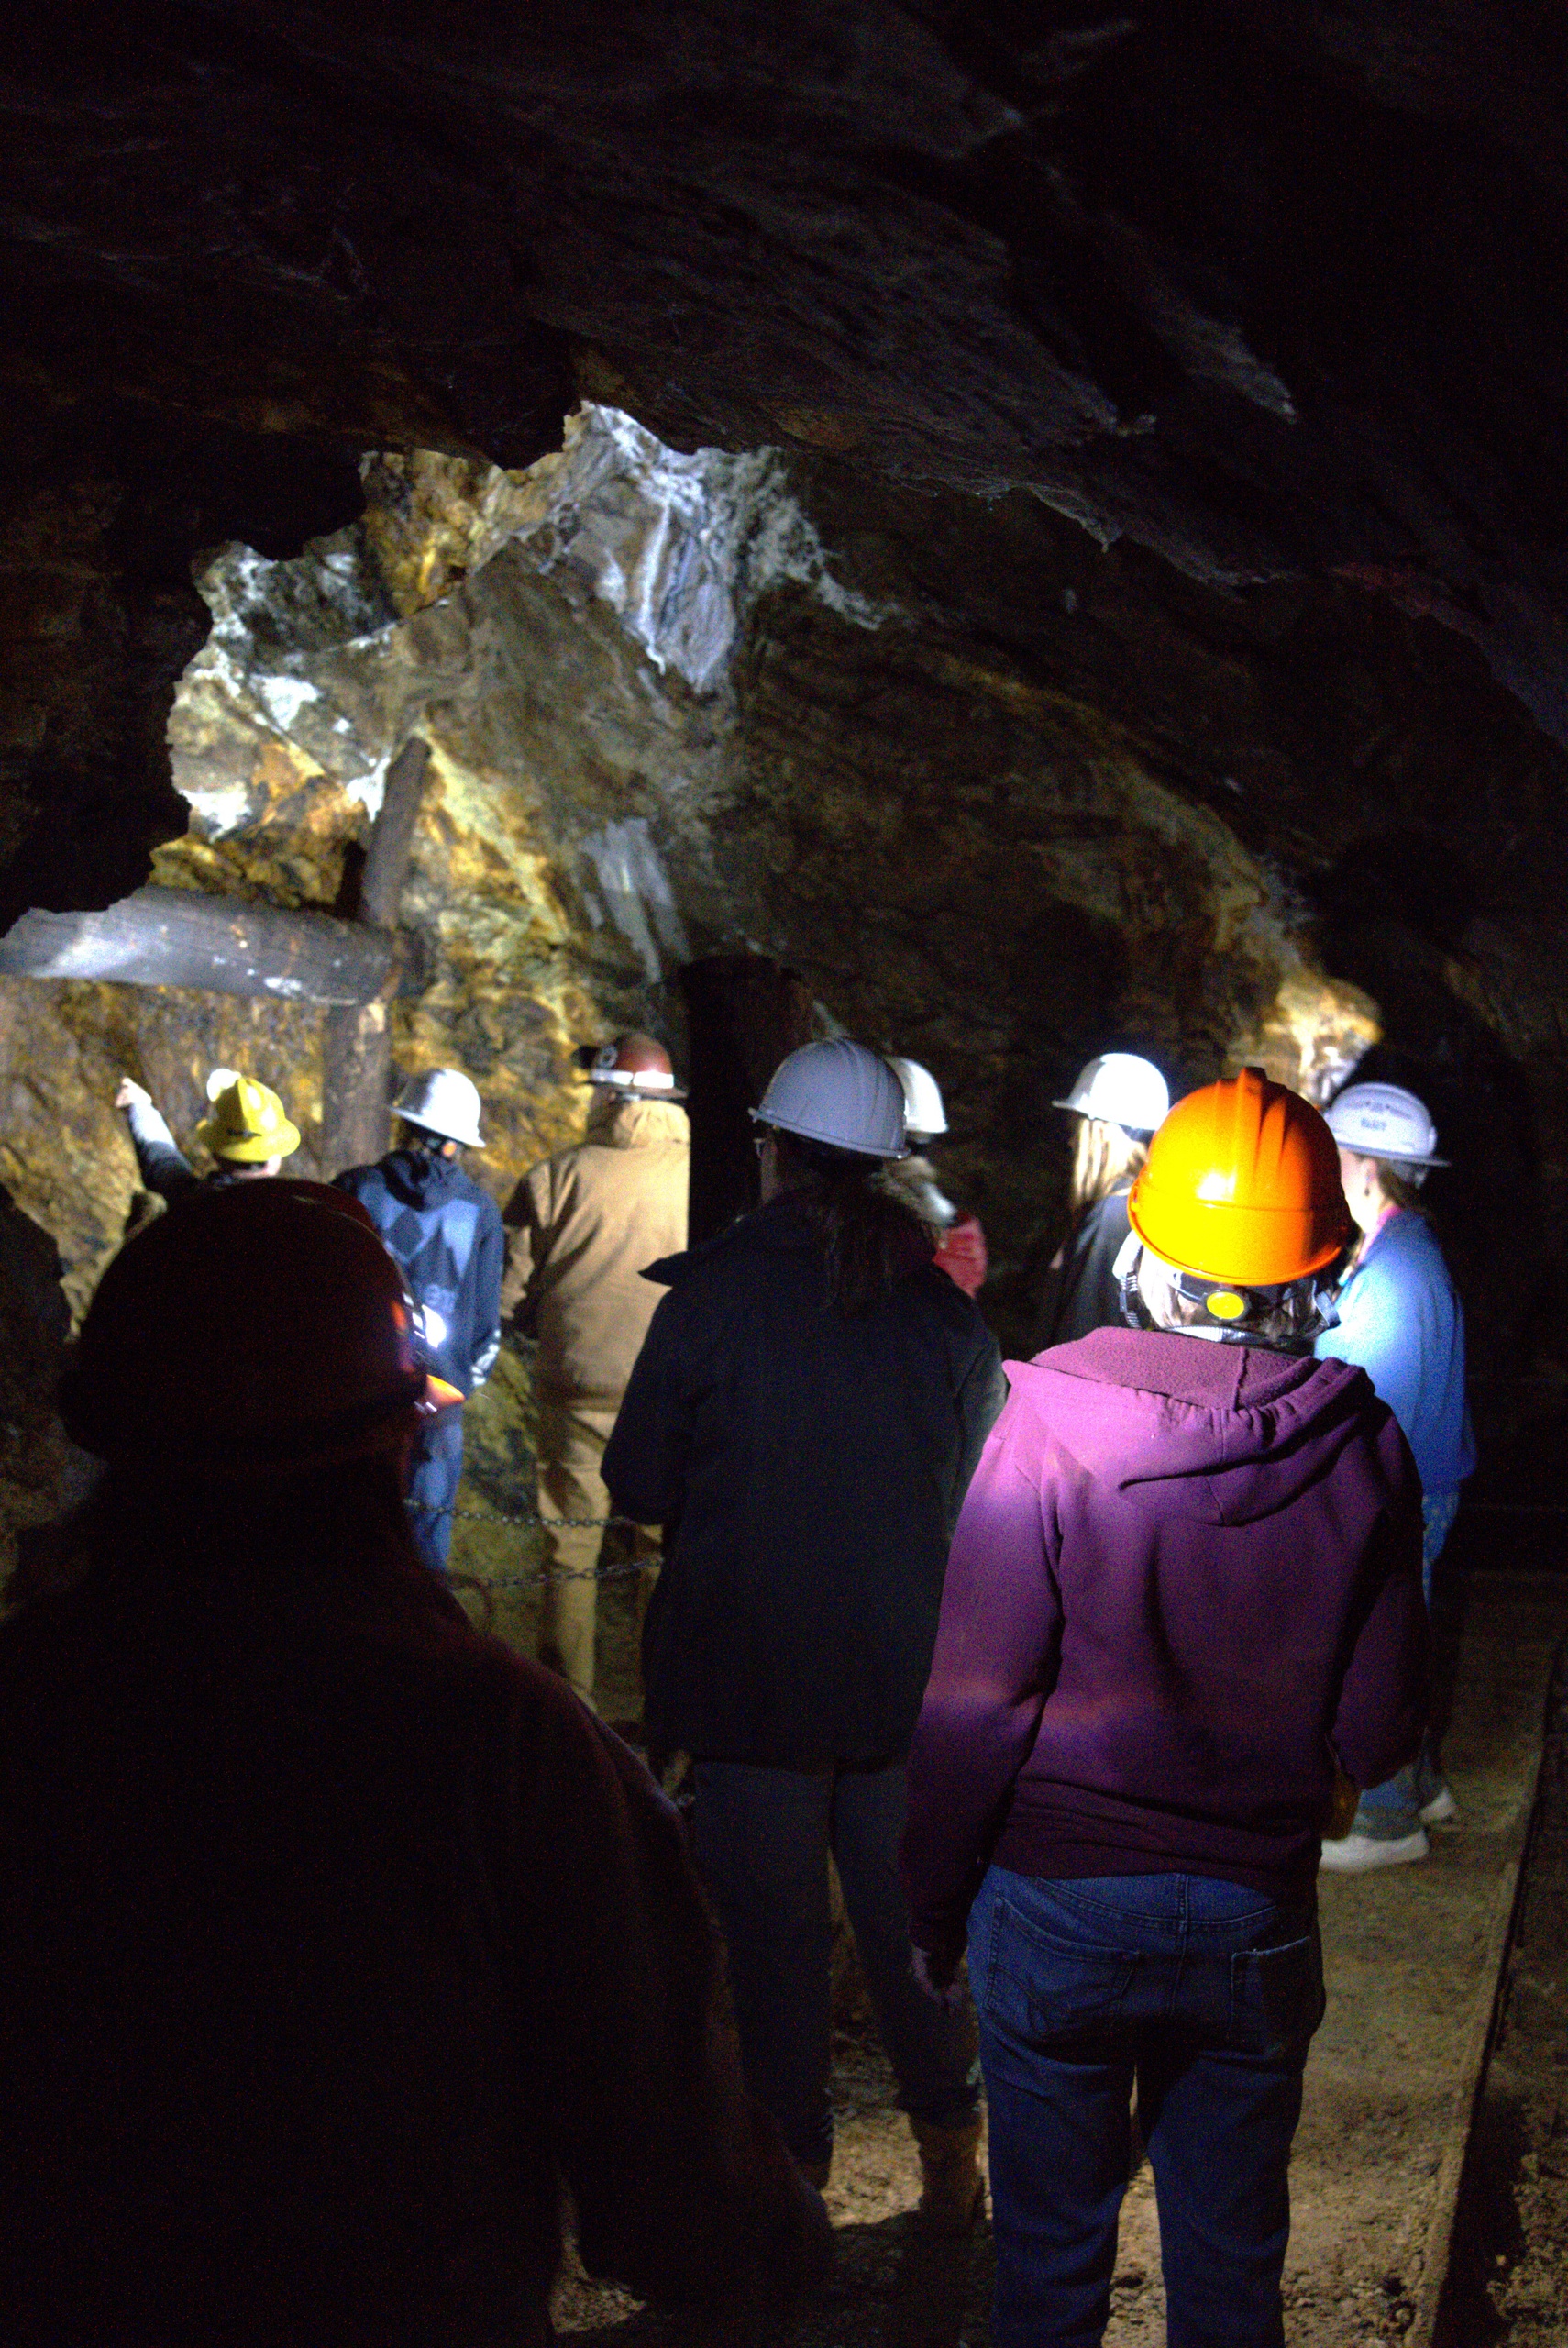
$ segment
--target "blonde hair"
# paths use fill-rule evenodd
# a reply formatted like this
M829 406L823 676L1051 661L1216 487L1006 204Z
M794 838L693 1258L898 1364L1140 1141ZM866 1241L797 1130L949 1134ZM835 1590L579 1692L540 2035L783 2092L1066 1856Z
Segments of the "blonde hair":
M1148 1144L1109 1120L1079 1117L1070 1191L1070 1204L1075 1213L1096 1203L1117 1190L1140 1170L1148 1157Z

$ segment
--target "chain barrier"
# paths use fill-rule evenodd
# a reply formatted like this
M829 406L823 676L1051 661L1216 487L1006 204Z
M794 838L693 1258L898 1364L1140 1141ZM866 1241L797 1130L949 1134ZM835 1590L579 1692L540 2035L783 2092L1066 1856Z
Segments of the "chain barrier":
M654 1570L658 1561L650 1559L635 1563L624 1563L593 1568L541 1567L523 1574L493 1575L474 1572L469 1566L458 1569L459 1577L486 1590L501 1590L538 1587L544 1584L577 1580L604 1582Z
M405 1501L404 1506L412 1512L449 1516L459 1521L534 1528L569 1529L635 1525L638 1520L621 1515L556 1518L544 1516L536 1512L510 1514L468 1510L436 1504Z
M404 1503L410 1512L432 1516L447 1516L455 1521L531 1529L587 1529L635 1526L639 1521L622 1515L556 1518L531 1512L512 1514L439 1506L409 1501ZM496 1575L465 1573L462 1577L489 1590L521 1589L569 1580L608 1581L632 1577L654 1568L657 1559L633 1560L589 1568L539 1567L522 1574Z

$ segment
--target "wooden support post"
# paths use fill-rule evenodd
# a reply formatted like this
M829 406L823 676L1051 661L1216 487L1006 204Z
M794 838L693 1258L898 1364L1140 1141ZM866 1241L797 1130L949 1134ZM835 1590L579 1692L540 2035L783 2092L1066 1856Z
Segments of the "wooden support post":
M384 1154L390 1140L391 1038L387 1016L398 977L393 935L430 756L427 744L416 737L406 743L388 770L381 805L372 824L369 848L359 885L357 927L363 936L381 940L388 956L387 974L376 1000L328 1010L324 1023L322 1168L326 1180L348 1167L373 1161Z
M711 957L683 967L679 979L688 1013L691 1136L690 1238L693 1245L712 1235L757 1202L757 1166L749 1111L759 1103L772 1072L787 1053L812 1040L813 1002L809 988L795 973L762 956Z
M102 911L59 914L34 909L22 916L0 941L0 976L107 980L123 983L197 988L257 999L332 1005L359 1005L378 997L393 961L391 937L356 923L191 891L149 886Z

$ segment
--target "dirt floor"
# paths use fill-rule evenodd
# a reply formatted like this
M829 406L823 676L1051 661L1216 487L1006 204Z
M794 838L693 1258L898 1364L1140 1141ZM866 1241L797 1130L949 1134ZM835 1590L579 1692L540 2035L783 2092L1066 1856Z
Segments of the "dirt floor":
M1313 2048L1293 2167L1293 2235L1286 2278L1286 2338L1297 2348L1429 2336L1428 2260L1441 2249L1507 1921L1509 1872L1523 1848L1552 1656L1568 1623L1568 1581L1547 1576L1477 1575L1459 1608L1455 1693L1445 1755L1461 1817L1433 1834L1430 1861L1362 1878L1325 1877L1321 1907L1330 2011ZM789 2348L987 2348L993 2261L988 2224L956 2250L924 2245L913 2233L918 2168L887 2066L866 2023L854 2017L835 2040L836 2157L827 2200L838 2236L838 2268L827 2298L778 2333ZM1450 2334L1455 2343L1504 2342L1536 2348L1568 2341L1568 2083L1560 2006L1568 1930L1568 1853L1548 1930L1544 1905L1539 1932L1514 1995L1518 2012L1559 1997L1550 2088L1538 2076L1509 2109L1510 2246L1486 2278L1487 2329ZM1145 2166L1132 2183L1124 2208L1108 2342L1115 2348L1164 2340L1163 2303L1152 2180ZM569 2271L558 2288L556 2323L575 2348L698 2348L700 2331ZM636 1713L633 1589L624 1580L602 1590L600 1690L607 1717L630 1723ZM536 1593L507 1590L496 1625L523 1643L532 1634ZM1525 2232L1541 2235L1543 2251L1533 2265L1519 2255Z

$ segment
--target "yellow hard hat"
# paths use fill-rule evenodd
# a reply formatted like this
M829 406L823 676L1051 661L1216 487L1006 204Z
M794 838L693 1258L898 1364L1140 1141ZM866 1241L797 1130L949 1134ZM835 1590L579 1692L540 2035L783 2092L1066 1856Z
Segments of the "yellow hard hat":
M224 1070L230 1080L215 1092L209 1088L214 1113L197 1127L198 1137L214 1157L232 1163L255 1164L292 1155L300 1146L300 1130L289 1120L280 1096L255 1080Z

